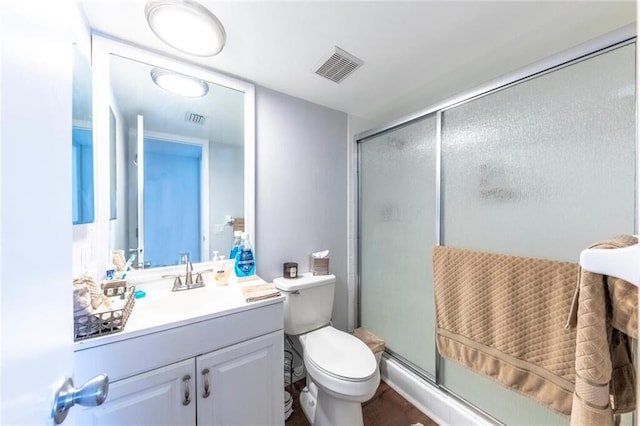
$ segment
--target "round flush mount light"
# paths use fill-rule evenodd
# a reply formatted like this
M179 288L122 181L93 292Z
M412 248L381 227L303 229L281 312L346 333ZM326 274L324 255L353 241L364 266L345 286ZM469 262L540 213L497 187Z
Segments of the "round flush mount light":
M178 73L159 68L153 68L151 71L151 77L155 84L167 91L181 96L190 97L200 97L204 96L208 93L209 87L205 81Z
M185 53L201 57L214 56L222 50L226 42L226 34L222 24L215 15L202 5L192 0L152 0L147 2L145 8L146 18L150 27L157 37L170 46Z

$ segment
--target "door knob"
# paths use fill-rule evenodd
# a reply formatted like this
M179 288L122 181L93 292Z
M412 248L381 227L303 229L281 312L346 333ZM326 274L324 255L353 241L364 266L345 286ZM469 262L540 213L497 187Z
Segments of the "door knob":
M100 375L91 379L78 388L74 388L73 381L71 378L66 378L60 387L56 392L54 398L54 405L52 410L52 414L55 424L61 424L65 419L70 408L76 404L89 407L101 405L105 401L107 397L109 385L109 380L107 375Z

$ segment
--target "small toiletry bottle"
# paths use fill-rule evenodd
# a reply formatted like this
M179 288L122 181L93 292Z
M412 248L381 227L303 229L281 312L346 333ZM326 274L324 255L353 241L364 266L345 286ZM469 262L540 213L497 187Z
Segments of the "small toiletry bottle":
M251 276L255 274L255 258L249 239L249 233L242 233L241 238L242 242L235 259L235 272L237 277L241 278Z
M214 266L214 281L217 285L222 286L227 285L228 281L229 274L229 270L226 263L224 261L224 256L221 256L218 261Z
M107 280L113 280L115 277L115 273L116 269L114 265L113 264L109 264L106 269L106 271L105 275Z
M229 259L235 259L239 248L241 245L241 238L242 232L240 231L234 231L234 240L230 253Z

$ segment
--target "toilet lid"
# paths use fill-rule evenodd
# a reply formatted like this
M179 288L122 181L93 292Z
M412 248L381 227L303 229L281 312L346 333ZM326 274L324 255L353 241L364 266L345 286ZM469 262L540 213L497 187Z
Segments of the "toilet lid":
M350 381L363 381L372 377L377 369L377 363L373 354L366 344L354 336L328 326L307 334L305 338L304 350L305 360L314 364L316 368L331 376Z

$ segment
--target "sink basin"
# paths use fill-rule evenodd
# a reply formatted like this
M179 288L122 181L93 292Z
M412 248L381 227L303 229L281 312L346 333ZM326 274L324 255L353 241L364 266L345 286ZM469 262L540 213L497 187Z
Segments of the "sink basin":
M138 316L142 316L146 319L159 319L164 323L173 322L206 314L223 309L228 305L233 305L240 294L239 289L223 288L208 285L204 287L174 292L167 290L150 291L145 298L137 299L134 311Z
M144 310L145 314L150 314L156 312L165 314L187 312L193 312L195 308L199 309L203 304L202 298L184 293L171 292L157 297L152 297L147 300L142 299L137 301L139 305L135 308L140 311Z

